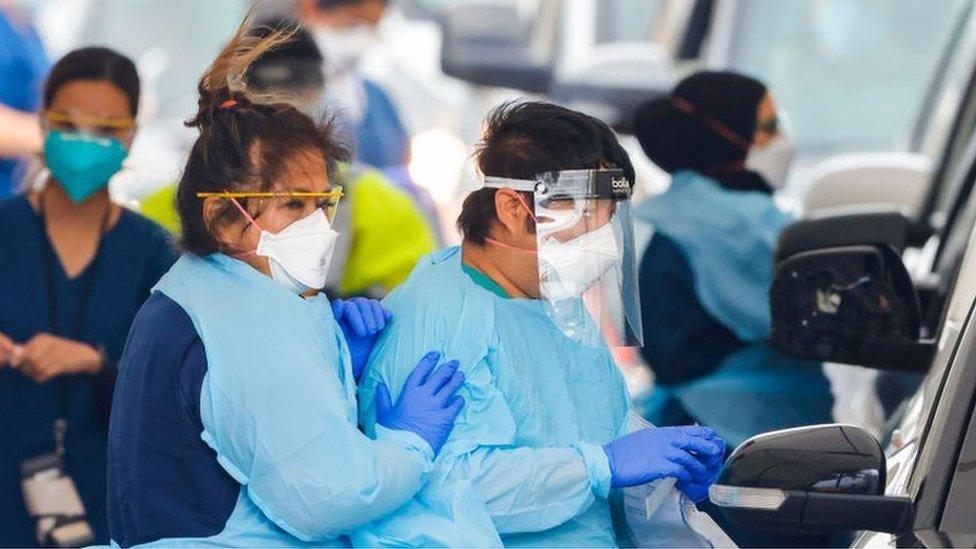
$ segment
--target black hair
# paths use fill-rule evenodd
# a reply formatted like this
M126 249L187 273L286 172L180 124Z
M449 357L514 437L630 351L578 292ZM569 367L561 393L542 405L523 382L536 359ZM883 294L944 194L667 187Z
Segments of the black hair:
M497 107L488 115L482 137L475 154L477 166L483 175L518 179L533 179L545 172L580 169L616 168L622 170L632 186L636 175L632 163L610 127L594 117L547 102L508 102ZM495 207L495 189L483 188L470 194L464 201L457 225L467 242L483 245L497 213ZM531 193L522 193L531 205Z
M325 88L325 79L322 67L324 59L322 54L308 30L294 19L276 18L264 21L249 31L250 36L264 39L283 30L293 29L292 39L270 50L255 61L247 71L245 78L250 88L259 91L270 91L278 89L289 89L296 90Z
M758 108L767 91L766 85L756 79L730 71L701 71L680 81L669 97L659 98L647 102L637 110L634 120L635 135L646 155L657 165L670 174L682 170L692 170L711 176L725 187L734 190L755 190L771 192L769 185L760 175L745 168L747 150L753 139Z
M53 66L46 80L43 95L43 104L45 109L49 109L58 92L67 84L81 80L105 81L111 83L124 93L128 100L130 113L134 119L138 112L140 93L140 80L134 63L127 57L111 49L103 47L86 47L69 52Z
M296 28L278 29L261 38L247 33L250 14L200 80L197 115L186 125L198 128L200 133L192 148L178 188L176 201L182 227L182 246L189 252L202 256L221 251L221 245L213 235L215 227L244 216L228 200L221 201L220 210L209 224L203 217L203 201L196 194L203 192L268 190L299 154L310 153L322 156L330 181L336 176L338 163L349 159L349 150L335 138L331 119L317 123L275 94L248 90L245 76L250 67L263 56L289 43Z

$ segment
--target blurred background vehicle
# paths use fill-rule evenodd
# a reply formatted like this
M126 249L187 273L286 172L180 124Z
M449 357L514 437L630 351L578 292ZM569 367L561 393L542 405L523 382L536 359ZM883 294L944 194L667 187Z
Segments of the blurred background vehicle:
M447 244L458 241L453 225L462 197L476 181L468 158L486 111L500 102L521 97L544 97L598 116L617 128L636 165L641 192L647 196L666 189L668 177L648 160L628 131L633 110L642 102L667 92L679 78L701 68L729 68L753 74L768 82L788 121L798 151L790 183L779 198L796 211L884 201L902 208L947 236L969 189L955 173L952 159L968 151L971 112L957 113L969 89L976 48L972 0L810 0L783 2L756 0L391 0L391 9L380 25L381 44L370 51L361 69L393 96L411 136L410 176L434 198ZM140 133L125 168L111 183L114 198L133 207L157 190L176 181L194 134L181 124L194 110L195 82L252 2L247 0L34 0L26 2L52 59L79 45L95 43L110 45L136 59L145 84ZM921 279L932 275L941 244L930 244L908 252ZM261 10L289 10L291 0L262 1ZM646 390L648 381L635 374L634 391Z
M835 154L886 151L917 153L929 159L938 142L923 138L927 125L943 123L947 108L933 105L930 81L946 82L946 48L970 4L970 0L811 0L799 2L766 2L762 0L392 0L393 9L381 25L382 45L371 52L362 69L387 89L398 104L412 138L410 171L416 181L431 192L448 227L453 221L459 195L472 180L466 159L486 110L500 101L530 95L543 96L597 115L627 133L632 110L640 103L669 89L679 77L701 67L737 69L768 81L789 118L799 153L791 184L784 195L798 202L811 184L809 174L816 163ZM147 87L143 134L134 149L129 168L113 186L119 199L135 201L175 178L190 135L178 124L191 110L196 79L251 2L247 0L43 0L32 2L36 23L52 58L82 43L105 43L137 59ZM648 194L662 190L667 178L641 155L632 139L626 139L638 162L642 187ZM288 0L273 0L262 5L265 10L288 9ZM927 165L913 156L912 167Z

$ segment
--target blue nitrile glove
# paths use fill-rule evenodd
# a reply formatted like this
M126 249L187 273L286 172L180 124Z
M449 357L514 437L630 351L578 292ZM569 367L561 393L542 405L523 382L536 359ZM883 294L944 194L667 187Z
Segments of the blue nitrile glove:
M379 301L359 297L348 300L335 299L331 303L333 314L343 333L351 354L354 378L358 381L368 361L373 347L379 335L392 318L392 313L383 308Z
M445 363L435 369L441 355L437 352L431 352L424 356L405 381L403 389L395 405L392 404L388 388L382 383L376 388L376 413L377 423L389 429L411 431L427 441L436 455L446 441L453 427L455 419L464 404L464 398L454 395L464 382L464 374L458 370L459 364L456 360Z
M706 473L704 477L692 480L688 482L677 482L678 489L688 495L690 499L696 503L705 499L708 497L709 488L716 482L722 470L725 460L725 454L726 442L721 438L716 435L708 439L713 443L719 445L721 449L721 453L709 456L701 454L698 455L699 461L704 465Z
M641 485L665 477L674 477L682 484L705 480L708 476L708 471L702 461L723 453L725 446L713 441L715 432L707 427L689 426L679 427L645 428L603 445L608 459L611 472L611 487L616 488Z

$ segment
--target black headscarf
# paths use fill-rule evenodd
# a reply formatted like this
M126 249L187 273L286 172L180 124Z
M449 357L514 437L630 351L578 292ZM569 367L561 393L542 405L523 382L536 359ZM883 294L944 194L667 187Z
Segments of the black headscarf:
M650 101L639 108L635 117L635 133L645 153L654 163L669 173L685 169L697 171L715 179L726 188L734 190L756 190L771 193L772 189L762 176L745 168L745 159L754 134L758 107L767 91L766 86L756 79L732 72L706 72L697 73L682 80L668 97Z

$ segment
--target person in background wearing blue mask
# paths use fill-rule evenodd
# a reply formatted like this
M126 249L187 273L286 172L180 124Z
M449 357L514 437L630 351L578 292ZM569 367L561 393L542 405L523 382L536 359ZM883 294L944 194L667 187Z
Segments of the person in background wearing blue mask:
M485 523L507 546L536 545L560 547L613 546L617 544L608 499L611 488L636 486L669 476L677 479L677 486L696 500L703 499L720 471L725 444L710 428L695 426L628 430L629 401L624 380L613 361L604 334L619 343L636 344L634 268L633 227L628 205L635 171L609 126L591 117L546 102L504 104L490 114L476 156L485 186L466 197L458 222L464 244L428 256L384 303L398 319L381 337L360 386L361 421L368 433L377 423L374 388L387 385L397 394L410 375L398 358L432 346L458 358L468 381L462 391L467 403L436 465L430 485L416 500L378 525L372 544L470 546Z
M325 283L338 234L331 226L343 192L334 182L338 164L347 156L327 123L318 123L278 96L249 92L245 76L254 61L291 40L294 30L283 29L261 37L247 35L248 19L200 80L198 112L187 124L199 130L177 191L184 254L163 277L135 319L120 366L111 419L108 454L108 511L112 542L124 547L149 543L173 546L347 546L355 533L411 499L421 487L464 402L454 394L465 381L455 361L438 365L441 354L428 350L400 359L411 364L410 380L396 402L380 387L375 438L367 438L357 426L356 385L378 334L394 319L375 300L330 301L320 290Z
M36 112L40 105L41 87L50 65L42 44L30 21L28 13L17 6L17 2L9 0L0 0L0 198L12 195L16 185L23 174L22 157L40 152L42 142Z
M756 79L730 72L701 72L680 81L669 97L653 100L637 110L634 132L649 159L673 176L668 190L641 203L634 212L639 223L650 224L654 234L644 251L639 270L645 345L641 353L655 373L655 385L646 409L647 420L664 425L698 421L709 425L733 445L765 431L831 421L833 401L830 385L819 363L785 357L772 350L767 342L770 330L768 294L773 274L773 256L780 231L794 220L776 206L771 193L786 181L793 150L768 89Z
M106 48L85 48L69 53L54 66L43 90L44 163L48 173L42 190L0 201L0 428L0 546L38 545L34 518L29 516L21 492L21 463L56 450L55 424L58 419L64 445L61 457L80 495L96 544L109 541L105 504L107 422L117 364L131 321L156 282L176 259L163 228L110 202L107 181L121 169L133 139L141 85L134 64L127 58Z

